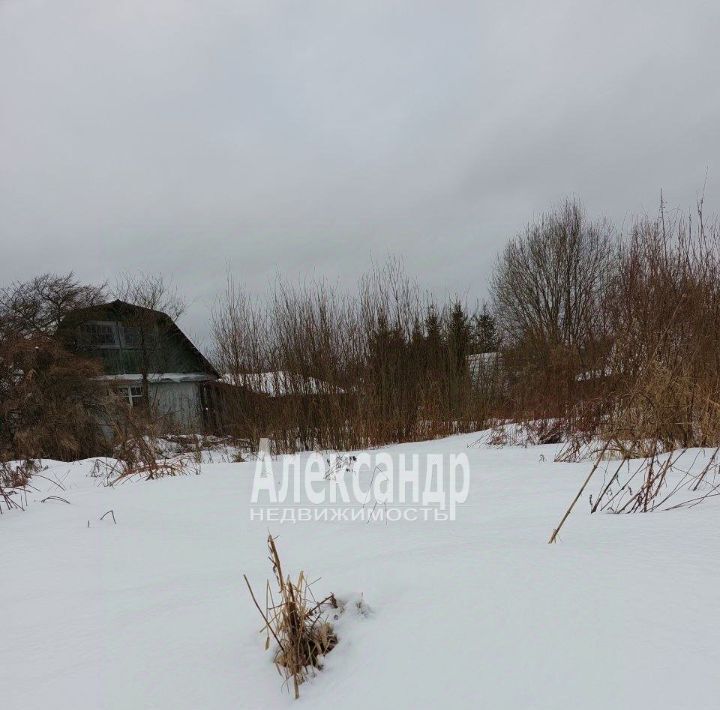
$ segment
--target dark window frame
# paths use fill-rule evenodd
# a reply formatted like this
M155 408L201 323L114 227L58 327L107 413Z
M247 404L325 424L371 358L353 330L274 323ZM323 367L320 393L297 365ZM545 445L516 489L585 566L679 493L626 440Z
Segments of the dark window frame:
M116 349L120 347L117 324L112 321L88 321L78 326L78 341L81 347L87 347L95 349Z

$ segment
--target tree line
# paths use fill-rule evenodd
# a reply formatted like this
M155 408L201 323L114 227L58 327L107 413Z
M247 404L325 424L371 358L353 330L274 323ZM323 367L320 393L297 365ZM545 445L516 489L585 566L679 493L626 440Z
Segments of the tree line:
M556 438L604 436L618 442L654 440L666 447L719 443L720 361L720 257L718 220L705 217L701 201L690 212L668 211L663 203L655 216L640 215L624 233L605 219L591 219L578 200L568 200L538 217L505 243L487 285L488 303L470 306L460 298L437 299L420 289L397 262L392 260L360 278L354 292L325 282L296 285L279 279L264 298L254 298L231 276L212 310L211 360L233 385L249 384L258 372L276 378L281 397L248 400L240 386L219 385L217 432L251 441L270 436L279 452L311 448L348 449L477 430L503 421L550 422ZM183 311L182 297L160 277L123 277L115 286L83 284L72 275L47 274L0 289L0 457L32 456L79 457L113 449L98 428L99 411L116 411L116 406L95 379L98 364L68 352L53 338L59 322L69 311L116 297L178 317Z

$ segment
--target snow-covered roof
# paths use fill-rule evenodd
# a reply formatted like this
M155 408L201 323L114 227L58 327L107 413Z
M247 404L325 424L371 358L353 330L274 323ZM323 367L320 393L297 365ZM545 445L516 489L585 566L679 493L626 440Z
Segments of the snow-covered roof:
M215 377L208 373L149 373L147 376L149 382L156 383L201 382L215 380ZM131 374L124 374L104 375L94 378L101 381L122 382L140 382L144 379L142 374L133 373Z
M269 371L271 372L234 374L226 373L221 377L221 381L227 384L244 387L258 393L264 394L274 397L295 394L320 394L341 393L341 389L321 380L286 371Z

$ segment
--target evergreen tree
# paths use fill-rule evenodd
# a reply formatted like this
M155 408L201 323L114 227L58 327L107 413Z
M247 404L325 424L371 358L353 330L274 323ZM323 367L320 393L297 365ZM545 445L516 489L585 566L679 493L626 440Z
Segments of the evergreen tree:
M486 304L484 303L480 312L474 316L473 320L474 340L474 347L477 352L484 353L497 351L499 345L498 340L496 321L494 317L490 312Z
M425 321L425 367L429 373L439 373L442 367L442 362L443 340L441 320L433 303L428 306Z
M461 303L457 300L452 307L448 324L448 337L447 335L448 346L449 362L452 372L456 374L461 374L465 372L467 368L467 357L470 353L471 339L471 329L469 320Z

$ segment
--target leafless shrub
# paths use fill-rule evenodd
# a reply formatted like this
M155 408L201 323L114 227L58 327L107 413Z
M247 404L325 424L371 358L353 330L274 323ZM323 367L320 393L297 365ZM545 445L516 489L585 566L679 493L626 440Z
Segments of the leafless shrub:
M720 228L717 221L704 218L701 200L695 215L669 214L663 204L657 217L636 219L628 235L616 240L610 227L589 224L577 206L570 203L529 228L524 235L511 242L501 258L493 280L494 305L506 339L503 357L508 386L503 415L524 426L536 421L561 421L563 447L556 460L591 460L598 452L597 440L610 443L604 455L613 458L651 457L658 446L660 452L696 446L720 445L720 332L716 326L720 318Z
M69 353L55 339L45 336L37 336L30 338L21 337L6 339L0 342L0 460L52 458L68 460L95 455L107 449L107 442L103 434L101 422L108 416L110 400L106 390L93 379L99 372L97 364Z
M277 588L277 599L268 580L266 587L266 599L264 611L258 602L247 577L244 577L253 601L263 620L263 631L266 635L265 649L269 649L272 639L276 643L273 660L281 675L288 684L292 681L295 699L299 698L299 687L315 669L322 669L322 658L335 647L338 641L332 626L327 619L327 610L338 608L338 603L332 594L319 601L314 596L304 572L300 572L296 581L284 576L274 538L269 535L267 541L270 559Z
M80 283L71 272L65 275L45 274L0 288L0 460L36 458L42 457L64 459L93 455L103 450L104 443L99 418L107 403L104 391L91 379L98 372L94 364L68 352L54 337L61 320L73 309L95 305L104 298L104 285L88 285Z
M152 409L148 410L129 407L118 402L114 422L112 458L98 458L93 465L90 476L102 479L105 486L114 486L130 479L153 480L165 477L192 474L199 475L202 461L202 452L198 439L196 445L168 451L166 439L160 434L159 419L153 417Z
M615 337L607 362L609 393L613 401L602 435L622 440L658 442L662 450L720 444L720 332L717 327L720 310L720 227L717 222L706 223L700 208L697 221L677 214L672 220L663 212L656 220L644 219L636 223L628 241L620 249L617 268L607 296L607 319Z
M391 442L434 437L478 429L493 406L491 390L476 386L467 359L476 347L487 347L493 340L491 316L485 310L472 314L457 300L441 308L424 298L395 261L388 263L360 279L357 293L349 293L322 282L295 287L280 281L265 301L253 300L229 281L225 296L216 306L213 321L216 367L226 375L226 385L220 387L221 431L257 442L263 435L271 438L276 452L292 452L305 449L354 449Z

